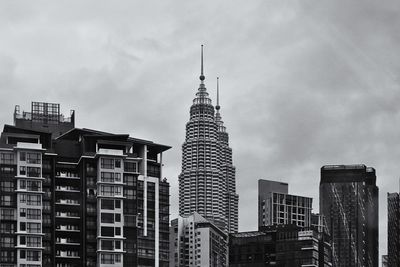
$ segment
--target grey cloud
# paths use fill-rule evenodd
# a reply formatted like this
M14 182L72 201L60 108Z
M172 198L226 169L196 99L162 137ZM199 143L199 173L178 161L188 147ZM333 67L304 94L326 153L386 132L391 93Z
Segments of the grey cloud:
M257 178L280 179L289 183L291 193L314 197L314 209L318 211L319 168L324 164L342 164L361 163L376 167L380 189L381 253L386 253L386 192L398 187L400 148L397 141L400 133L399 90L400 56L398 51L400 20L400 7L396 0L372 1L253 1L179 1L120 1L116 2L104 1L39 1L34 4L23 1L4 1L0 3L0 30L2 34L0 65L0 123L11 123L14 104L20 104L25 110L29 108L31 100L60 102L65 113L74 108L77 113L77 126L126 133L174 146L164 155L165 173L171 184L171 214L177 216L178 175L180 171L181 149L190 105L199 84L199 45L205 43L206 86L215 104L215 76L221 76L221 97L222 115L229 132L237 173L237 182L240 199L240 230L256 230Z

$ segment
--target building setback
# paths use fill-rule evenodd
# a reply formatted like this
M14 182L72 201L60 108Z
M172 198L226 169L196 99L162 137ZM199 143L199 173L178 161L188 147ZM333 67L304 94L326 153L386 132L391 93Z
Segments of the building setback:
M312 206L312 198L288 194L288 184L286 183L260 179L258 182L258 212L259 227L282 224L294 224L298 226L307 227L311 226Z
M216 114L208 94L204 83L205 77L203 71L203 51L202 49L201 66L200 86L190 109L190 119L186 126L186 136L184 144L182 146L182 171L179 177L179 216L190 216L194 211L198 213L218 227L228 232L237 232L238 226L238 195L236 194L235 175L235 169L232 163L232 150L229 146L229 137L220 115L220 107L217 102L216 110Z
M378 267L378 261L378 188L376 185L376 180L375 169L361 165L334 165L330 166L323 166L321 170L320 193L320 214L325 216L328 230L331 236L333 251L333 266L360 267Z
M74 114L69 118L64 118L59 112L59 104L33 102L31 113L21 113L17 107L14 116L15 126L5 125L0 140L0 241L0 267L38 267L129 266L169 266L169 184L162 178L162 153L171 147L131 137L125 134L115 134L87 129L74 128Z
M295 225L275 225L273 226L261 227L260 231L245 232L230 234L229 239L229 266L234 267L258 267L267 266L288 267L311 266L317 266L326 267L331 266L331 247L328 238L325 233L319 233L315 228L305 227L299 227Z
M388 248L387 262L388 266L400 266L400 197L399 193L388 193L387 197L388 203L388 245L387 250Z
M179 217L171 222L170 240L170 267L195 267L199 266L210 267L221 267L228 266L228 261L227 257L228 249L228 237L226 233L208 221L196 212L191 215L184 217Z

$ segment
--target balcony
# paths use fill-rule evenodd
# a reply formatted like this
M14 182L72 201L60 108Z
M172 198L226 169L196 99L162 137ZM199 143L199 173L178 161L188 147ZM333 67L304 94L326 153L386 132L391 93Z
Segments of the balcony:
M80 245L79 241L71 239L72 238L57 238L56 243L58 245L71 245L78 246Z
M56 177L56 178L60 178L73 179L79 180L80 178L76 173L66 172L57 172Z
M80 219L79 214L74 212L56 212L56 218L61 218L76 219Z
M72 225L59 225L56 227L56 231L60 231L73 232L80 232L80 228L79 230L78 226Z
M56 191L70 192L74 192L78 193L80 192L79 188L71 186L56 186Z
M55 203L55 204L62 205L68 205L79 206L80 204L78 200L68 199L58 199Z
M80 257L78 252L76 251L62 251L58 250L56 253L56 258L64 258L75 259L79 259Z

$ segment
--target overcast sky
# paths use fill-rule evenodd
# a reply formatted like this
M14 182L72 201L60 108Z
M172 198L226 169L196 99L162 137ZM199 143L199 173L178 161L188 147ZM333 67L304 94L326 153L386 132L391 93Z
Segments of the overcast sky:
M290 1L245 1L241 0L217 1L20 1L0 1L0 124L11 124L14 107L17 103L26 111L30 111L30 101L59 102L64 113L68 115L71 108L76 111L76 126L126 134L173 146L165 155L165 174L171 184L171 219L177 215L178 191L177 177L180 172L181 150L191 103L199 84L199 57L200 43L205 45L205 81L208 91L215 101L216 76L220 77L221 113L230 136L240 199L239 219L240 231L257 229L257 180L263 178L289 182L289 193L314 197L314 212L318 211L318 191L321 166L325 164L345 164L362 163L376 168L380 193L380 252L386 254L387 192L398 191L400 171L400 92L399 88L400 68L400 6L397 0L312 1L308 0Z

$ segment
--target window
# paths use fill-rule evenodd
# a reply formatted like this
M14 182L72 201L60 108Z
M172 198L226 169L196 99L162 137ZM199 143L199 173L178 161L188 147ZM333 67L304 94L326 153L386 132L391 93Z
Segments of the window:
M132 189L124 189L124 196L128 199L135 199L135 191Z
M114 159L105 158L101 158L101 168L106 169L114 169Z
M41 210L39 209L27 209L27 218L29 219L40 220L41 218Z
M11 181L1 181L0 183L1 187L1 191L6 192L13 192L14 190L14 183Z
M27 246L30 247L41 247L42 243L41 241L41 237L28 236L26 242L27 240Z
M1 208L0 219L3 220L15 220L15 213L14 209L9 209L3 208L2 210Z
M112 200L102 199L101 202L101 209L114 210L114 201Z
M24 236L20 236L20 244L22 245L26 245L26 237Z
M121 255L119 254L103 253L100 255L101 263L102 264L111 264L120 263L121 261Z
M125 182L127 186L136 186L136 181L135 177L131 174L124 174L124 184Z
M13 235L14 231L14 224L12 223L1 223L0 226L0 233L5 234L9 233L8 234L12 233Z
M41 259L40 255L40 251L29 251L29 249L26 253L27 258L26 256L27 261L40 261Z
M119 200L115 200L115 207L116 209L120 209L121 207L121 201Z
M26 222L20 222L20 231L26 231Z
M119 186L103 185L102 184L100 188L101 190L100 192L102 196L116 196L121 195L121 187Z
M0 153L0 164L14 164L14 154L10 153Z
M19 173L19 175L26 176L26 166L20 166Z
M101 249L104 250L112 250L114 249L113 245L113 241L111 240L102 240L101 243Z
M121 249L121 241L115 241L115 249L119 249L117 250Z
M114 235L114 227L101 227L101 236L109 237L113 237Z
M30 233L41 233L41 224L39 223L27 223L27 232Z
M20 161L26 161L26 152L21 152L19 153L20 159Z
M12 196L8 195L2 195L0 198L0 204L3 206L11 206L13 205Z
M14 247L14 238L12 237L1 237L0 240L0 247L6 248L5 247L9 248Z
M121 214L115 214L115 222L121 222Z
M114 223L114 214L112 213L101 213L101 222L104 223Z
M20 189L26 189L26 180L21 180L19 181Z
M31 181L29 180L25 183L27 183L27 190L30 191L41 191L41 182L39 181Z
M121 234L121 228L120 227L116 227L115 230L115 234L116 236L120 236Z
M104 182L108 182L113 183L114 181L114 173L110 172L101 172L101 181Z
M30 177L40 177L41 173L41 169L38 167L27 167L27 176Z
M115 168L121 168L121 160L119 159L115 159Z
M127 172L134 172L136 173L138 169L137 166L137 162L133 162L125 161L124 164L124 171Z
M26 217L26 209L24 208L20 208L20 217Z
M26 250L20 250L20 259L25 259L26 257Z
M41 162L41 154L39 153L27 153L27 163L36 164L40 164Z
M27 205L31 205L40 206L41 204L41 196L39 195L24 194L19 194L20 202L21 203L27 203Z

